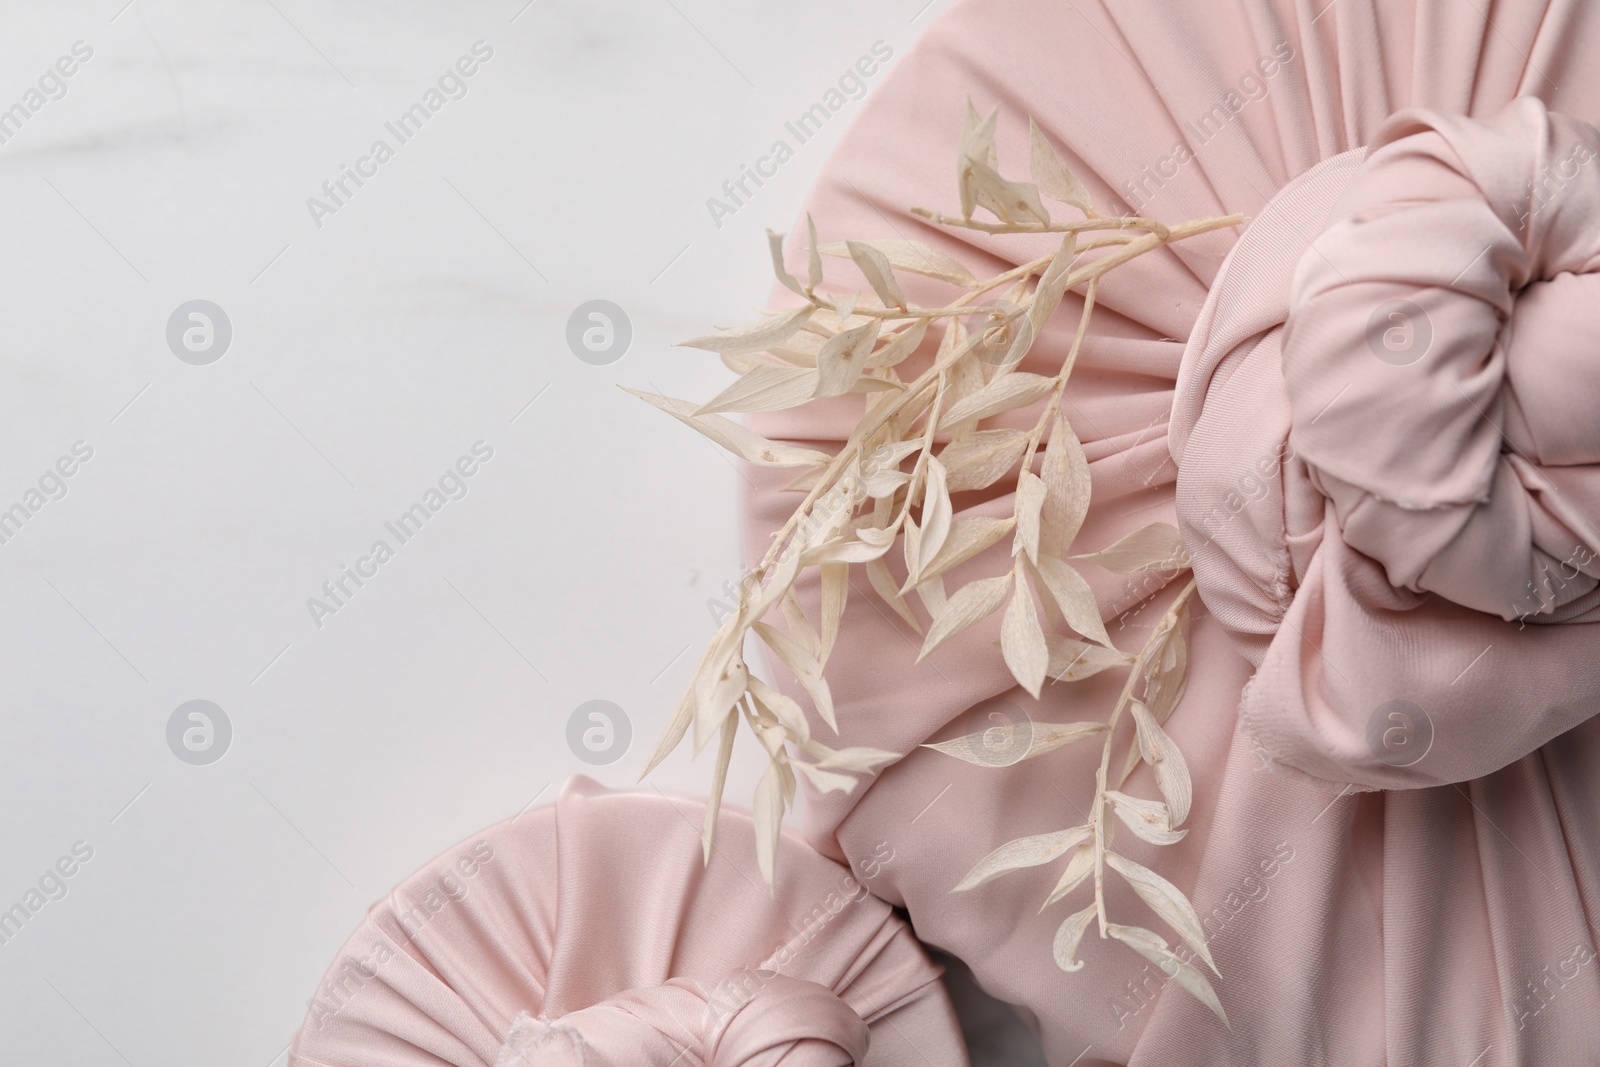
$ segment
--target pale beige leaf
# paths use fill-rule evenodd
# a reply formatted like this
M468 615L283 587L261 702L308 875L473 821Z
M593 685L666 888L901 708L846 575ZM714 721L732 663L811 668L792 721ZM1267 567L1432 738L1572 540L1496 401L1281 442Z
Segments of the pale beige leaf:
M918 550L920 558L930 561L936 559L950 531L953 509L947 486L946 471L942 463L935 457L929 457L927 463L927 474L923 497L921 538Z
M997 121L998 107L981 120L969 99L958 154L958 187L963 217L970 219L977 205L976 185L973 178L971 163L976 161L993 165L996 159L996 151L993 142Z
M678 347L691 347L723 354L744 354L767 350L794 337L817 310L813 305L807 305L787 310L750 325L680 342Z
M1131 666L1135 661L1135 656L1103 646L1056 635L1049 635L1046 640L1050 650L1050 658L1047 674L1058 681L1071 682L1086 678L1115 667Z
M919 662L949 639L997 610L1010 590L1012 579L1010 573L996 577L976 580L963 587L951 596L943 611L935 618L917 658Z
M1062 922L1053 940L1052 950L1053 958L1060 969L1069 972L1075 972L1083 968L1084 962L1075 958L1084 933L1097 913L1097 906L1093 903Z
M828 683L822 675L820 665L800 644L787 634L763 622L755 622L752 628L764 643L774 651L811 698L820 717L837 733L838 727Z
M1138 744L1142 758L1152 767L1159 789L1168 807L1172 826L1177 826L1186 821L1192 801L1192 784L1186 761L1179 747L1163 729L1146 706L1138 700L1131 700L1130 707L1136 724Z
M948 600L943 577L937 574L920 580L916 588L917 595L931 618L937 617L943 610Z
M844 537L837 537L833 540L805 549L800 556L802 566L812 566L835 563L862 564L882 557L888 552L892 542L877 544Z
M693 750L697 755L709 739L712 731L719 725L745 692L748 675L746 665L739 657L737 648L725 648L720 654L707 661L706 667L695 680L696 698L697 702L693 725ZM736 616L728 616L723 626L736 622Z
M1092 842L1086 842L1078 847L1069 861L1060 879L1047 898L1040 910L1068 895L1080 885L1095 867L1095 849Z
M1157 522L1147 525L1125 536L1106 548L1096 552L1068 557L1075 560L1094 563L1118 573L1128 573L1150 569L1175 570L1189 567L1189 562L1177 529L1169 523Z
M857 538L870 545L877 546L890 546L899 532L892 528L881 528L870 526L860 526L854 531Z
M945 430L958 424L988 417L1002 412L1029 405L1044 397L1053 387L1053 379L1041 375L1019 371L1006 374L989 383L975 393L954 403L939 417L938 430Z
M946 466L949 492L957 492L986 488L1017 467L1028 442L1028 434L1022 430L1003 429L966 430L953 438L939 453L939 457Z
M885 559L881 558L866 564L866 571L873 588L884 601L919 635L923 633L922 627L903 597L898 591Z
M1014 528L1014 517L998 518L979 515L968 515L955 519L945 542L938 555L927 563L917 578L918 584L935 579L994 544Z
M922 441L918 439L900 441L891 441L873 450L861 465L865 471L897 469L902 462L922 447Z
M1166 974L1170 974L1180 985L1203 1003L1231 1030L1231 1025L1211 984L1201 970L1170 951L1164 939L1148 930L1108 923L1105 930L1108 935L1132 947Z
M989 210L1004 222L1036 223L1049 226L1050 217L1040 198L1038 190L1030 183L1012 181L1004 178L991 165L968 157L969 179L976 202Z
M1088 193L1082 183L1073 175L1035 122L1030 117L1031 161L1031 175L1040 192L1050 198L1079 208L1088 217L1094 213Z
M1015 839L1000 846L978 862L951 892L962 892L975 888L1013 871L1044 864L1053 860L1080 843L1090 835L1090 826L1084 825L1069 829Z
M833 458L822 452L769 441L731 420L719 415L695 416L693 402L647 393L620 385L625 391L642 399L694 429L729 451L757 465L771 467L788 467L826 465Z
M822 642L806 616L795 589L791 587L781 597L779 603L784 616L789 635L793 638L813 656L821 658Z
M890 261L884 254L868 242L847 241L846 246L852 259L884 305L905 309L907 305L894 274Z
M848 794L853 792L858 780L850 775L824 769L800 760L791 760L790 766L805 776L817 791L823 793L840 792Z
M753 675L749 678L749 689L752 699L761 707L770 712L777 721L784 727L795 742L802 745L810 741L809 723L800 704Z
M1140 838L1153 844L1162 845L1174 844L1188 834L1186 830L1172 830L1170 816L1164 803L1132 797L1115 790L1107 790L1104 795L1112 804L1114 812L1125 825Z
M1038 559L1037 572L1041 577L1069 625L1081 635L1106 647L1112 647L1112 643L1105 629L1098 604L1088 583L1070 564L1042 553Z
M836 396L848 392L860 376L876 342L881 320L873 318L858 326L841 332L824 344L818 355L818 378L815 394L816 399Z
M808 288L813 290L821 284L823 275L817 236L815 224L809 212L806 217L809 237L808 258Z
M863 746L855 746L834 750L812 739L803 746L804 750L818 760L818 766L828 769L841 770L859 773L874 773L879 764L901 759L901 754L892 751Z
M1187 681L1187 626L1190 602L1186 599L1177 612L1166 614L1149 641L1153 647L1152 661L1147 663L1144 698L1157 722L1164 722L1182 697Z
M1068 744L1103 733L1107 727L1104 722L1052 723L1034 723L1030 719L1017 723L1007 723L938 743L926 743L922 747L931 748L974 765L991 768L1009 766L1056 750Z
M783 235L767 230L770 254L775 276L779 282L792 291L804 297L805 291L798 281L788 271L783 260Z
M1087 460L1080 442L1065 417L1058 411L1053 419L1050 438L1041 467L1041 473L1048 490L1043 512L1040 545L1042 552L1051 556L1065 556L1076 537L1090 503L1092 487Z
M818 371L767 364L755 367L693 412L695 417L724 411L747 412L782 410L798 406L810 400L818 387Z
M671 719L658 740L639 778L640 782L680 743L693 719L696 702L696 688L692 683L685 687ZM702 669L714 646L708 645L702 654L701 660L696 669L697 674Z
M1045 500L1046 486L1042 479L1031 471L1024 471L1021 475L1017 492L1015 511L1018 525L1012 555L1025 552L1030 560L1037 561L1039 543L1041 510Z
M1031 338L1042 336L1047 322L1059 306L1069 283L1072 269L1076 261L1076 234L1069 233L1064 236L1058 249L1041 277L1028 310L1028 322L1031 332Z
M874 239L869 241L858 241L852 243L869 246L884 256L893 268L950 282L968 288L976 286L977 280L960 261L923 243L907 239ZM823 254L847 257L853 254L844 242L823 246Z
M930 320L920 319L889 337L888 341L869 356L866 363L868 369L883 369L896 366L902 362L918 348L927 332Z
M908 576L906 583L900 590L902 595L915 584L920 556L920 529L912 516L907 512L903 524L904 535L902 545Z
M709 863L727 772L730 765L738 718L736 714L730 711L721 724L721 735L710 793L703 822L702 835L703 863Z
M778 765L774 764L768 768L757 787L754 798L752 814L755 825L755 839L758 863L764 880L772 892L774 884L774 865L784 808L782 782Z
M1115 853L1107 852L1105 858L1108 865L1125 879L1140 898L1190 946L1215 972L1220 974L1209 950L1200 920L1192 905L1178 888L1162 876L1132 860Z
M837 639L841 619L849 594L848 563L826 563L821 566L821 609L822 613L820 662L826 663Z
M1002 656L1017 681L1037 700L1042 686L1048 661L1048 652L1042 629L1037 617L1035 603L1025 579L1015 581L1011 602L1002 620L1001 635Z

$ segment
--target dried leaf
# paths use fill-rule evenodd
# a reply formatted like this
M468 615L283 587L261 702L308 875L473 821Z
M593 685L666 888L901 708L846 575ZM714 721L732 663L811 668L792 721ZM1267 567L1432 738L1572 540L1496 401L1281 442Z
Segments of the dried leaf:
M1140 898L1190 946L1219 975L1206 941L1201 923L1192 905L1178 888L1160 875L1132 860L1108 851L1105 855L1106 863L1124 878Z
M791 586L780 599L780 606L784 615L789 635L810 653L815 658L822 659L822 642L806 617L795 590Z
M956 402L939 417L938 430L942 431L958 424L988 417L1002 412L1029 405L1044 397L1053 388L1054 379L1027 372L1012 372L998 378L984 386L974 394Z
M833 792L852 793L857 783L857 779L849 775L827 770L800 760L792 760L789 765L795 770L803 774L817 791L825 794Z
M811 698L820 717L837 733L838 729L829 686L817 661L792 637L759 620L751 626L765 644L774 651Z
M1037 561L1040 530L1040 517L1046 494L1046 486L1042 479L1031 471L1024 471L1021 475L1016 496L1017 531L1012 554L1025 552L1030 560Z
M788 271L783 260L783 235L767 230L769 249L776 279L782 284L798 295L805 296L805 291L799 283Z
M786 311L750 325L680 342L678 347L691 347L723 354L744 354L767 350L795 336L817 310L810 304Z
M946 641L997 610L1010 590L1012 579L1010 573L997 577L977 580L963 587L951 596L943 611L935 618L917 658L918 663Z
M881 558L866 564L866 571L873 588L884 601L920 636L923 632L922 627L897 589L885 559Z
M942 742L925 744L921 747L931 748L977 766L993 768L1007 766L1054 751L1068 744L1104 733L1107 725L1101 722L1055 723L1037 723L1026 721L997 726Z
M821 599L822 623L820 661L826 663L837 638L841 618L847 602L849 589L848 576L848 563L826 563L821 566Z
M946 481L946 472L942 463L935 457L928 457L927 476L923 497L921 541L918 550L920 558L928 560L936 559L950 531L953 509Z
M1165 732L1145 705L1137 700L1131 700L1130 706L1136 725L1138 745L1142 757L1153 769L1157 784L1170 812L1171 825L1176 826L1186 821L1192 801L1192 784L1185 758L1176 743Z
M1075 850L1060 879L1045 901L1041 909L1065 897L1078 887L1095 867L1095 850L1093 842L1085 842Z
M1040 471L1048 489L1041 522L1040 547L1043 553L1058 557L1066 555L1077 535L1089 506L1092 488L1087 460L1080 442L1066 418L1057 411Z
M955 436L939 453L939 457L946 466L949 492L983 489L1016 468L1027 446L1028 434L1022 430L1002 429L968 430Z
M998 107L985 118L980 119L969 99L958 155L958 187L963 217L970 219L978 203L976 185L971 167L975 161L993 166L997 160L993 139L997 123Z
M620 385L625 391L647 402L701 433L722 447L748 461L761 466L776 467L816 466L827 464L833 458L822 452L769 441L731 420L719 415L695 416L692 402L647 393Z
M1012 871L1040 865L1052 861L1087 838L1091 827L1084 825L1069 829L1015 839L1000 846L977 863L951 892L962 892L975 888Z
M1031 175L1040 192L1046 197L1078 207L1089 218L1094 214L1087 191L1080 181L1070 172L1036 123L1030 117L1031 161Z
M966 287L974 287L978 281L961 262L923 243L905 239L875 239L868 241L849 242L851 244L866 245L883 255L893 268L942 280ZM824 254L846 257L854 255L846 243L835 243L823 247Z
M1076 972L1084 966L1083 961L1075 959L1083 935L1097 913L1097 906L1093 903L1062 922L1053 940L1052 953L1055 961L1060 969L1069 972Z
M879 764L900 759L902 755L892 751L856 745L835 751L814 740L803 746L805 751L818 759L818 766L829 769L845 770L857 773L873 773Z
M868 369L883 369L895 366L902 362L918 348L927 332L931 320L921 319L891 336L887 343L872 353L865 364Z
M1166 613L1149 640L1144 699L1157 722L1164 722L1181 699L1186 686L1187 672L1187 627L1190 601L1185 599L1178 611Z
M884 305L906 309L907 305L894 274L889 260L882 252L865 242L847 241L846 246L853 260Z
M695 416L726 411L745 412L780 410L795 407L811 399L818 386L818 372L811 369L765 364L754 368L693 412Z
M1114 647L1105 629L1098 604L1088 583L1071 565L1061 560L1041 554L1038 559L1037 571L1069 625L1081 635L1108 648Z
M809 237L808 258L808 288L813 290L821 284L823 275L815 224L809 212L806 217Z
M938 555L927 563L916 578L916 584L919 586L938 577L996 543L1014 527L1014 519L974 515L968 515L955 519L943 546ZM907 589L912 585L908 580Z
M1071 682L1090 677L1107 669L1132 665L1137 657L1104 646L1050 634L1047 638L1051 659L1047 668L1048 676L1059 681Z
M1025 579L1015 581L1011 602L1003 618L1001 630L1001 647L1004 660L1018 682L1037 700L1042 686L1048 661L1048 652L1043 632L1037 617L1034 601Z
M1122 822L1138 837L1153 844L1162 845L1174 844L1188 834L1186 830L1172 830L1170 816L1164 803L1132 797L1117 790L1107 790L1104 795L1112 804L1114 811Z
M968 157L968 179L977 204L987 209L1003 222L1034 222L1048 227L1051 219L1039 196L1039 191L1030 183L1012 181L1004 178L992 166Z
M1093 553L1077 555L1069 558L1086 562L1092 562L1118 573L1126 573L1155 569L1184 569L1190 564L1177 529L1168 523L1156 522L1147 525L1125 536L1106 548Z
M1208 1007L1231 1030L1231 1025L1210 982L1199 969L1170 951L1164 939L1148 930L1107 923L1106 933L1133 948L1176 980L1183 987Z
M775 720L788 731L795 742L802 745L810 741L809 724L802 708L798 703L779 691L769 686L759 678L751 676L749 680L750 695L759 707L771 713Z
M755 793L752 813L755 826L755 839L758 864L764 880L772 892L774 883L774 864L784 807L779 765L773 763L762 777Z
M721 736L702 831L703 863L709 863L727 772L731 762L732 748L738 721L737 715L730 712L721 724Z
M881 323L879 319L870 319L861 325L841 332L824 344L818 355L818 379L815 396L821 398L840 395L850 390L862 373L875 344Z

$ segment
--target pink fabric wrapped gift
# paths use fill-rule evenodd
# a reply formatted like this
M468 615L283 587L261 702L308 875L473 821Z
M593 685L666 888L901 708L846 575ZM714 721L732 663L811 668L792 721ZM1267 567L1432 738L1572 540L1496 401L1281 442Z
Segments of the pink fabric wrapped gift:
M867 888L898 860L886 848L851 871L818 855L787 831L779 843L784 879L770 896L755 864L753 823L742 811L724 810L710 864L702 867L700 831L704 805L651 793L616 793L580 776L568 782L557 802L495 825L437 857L373 907L325 974L289 1053L292 1067L842 1067L966 1067L966 1052L939 974L902 921Z
M978 769L921 746L1005 720L1075 721L1104 715L1122 682L1119 672L1047 687L1037 703L1016 687L996 648L997 615L914 666L920 640L858 580L829 669L843 742L906 753L853 794L806 795L805 832L821 852L852 862L887 842L898 858L871 889L908 911L919 937L963 958L990 993L1019 1007L1054 1065L1584 1065L1600 1062L1600 972L1592 916L1600 903L1600 630L1596 630L1600 436L1596 256L1600 249L1600 139L1586 120L1600 115L1600 9L1591 4L1246 0L1217 2L966 0L933 24L864 105L807 204L821 238L914 237L989 273L1050 253L1052 237L950 232L909 213L911 205L954 211L956 154L965 104L1000 108L1001 167L1024 177L1031 114L1106 211L1177 221L1241 211L1248 222L1139 259L1108 276L1064 406L1090 458L1094 499L1075 551L1094 551L1155 520L1180 526L1199 584L1187 692L1166 726L1186 754L1196 787L1188 837L1167 848L1119 838L1119 848L1173 880L1196 904L1216 959L1231 1030L1140 956L1089 934L1074 974L1055 967L1050 939L1087 893L1038 911L1059 870L1046 865L952 895L965 870L1003 841L1083 823L1100 748L1075 746L1003 769ZM1157 576L1092 572L1089 579L1117 645L1136 650L1174 591ZM851 396L748 419L765 436L832 450L853 428L861 399ZM790 475L746 465L746 558L758 559L799 498L778 490ZM1070 293L1021 369L1051 373L1068 347L1082 297ZM1107 887L1110 912L1164 930L1120 881ZM1005 541L952 574L949 588L1002 571ZM901 276L910 299L935 306L950 292L937 281ZM836 292L866 288L846 264L829 268ZM1010 513L1010 498L966 498L974 511ZM1157 795L1143 768L1127 791ZM928 364L926 350L900 371L907 379ZM803 240L794 240L790 268L803 271ZM801 598L816 617L815 577ZM1031 428L1032 410L1000 424Z

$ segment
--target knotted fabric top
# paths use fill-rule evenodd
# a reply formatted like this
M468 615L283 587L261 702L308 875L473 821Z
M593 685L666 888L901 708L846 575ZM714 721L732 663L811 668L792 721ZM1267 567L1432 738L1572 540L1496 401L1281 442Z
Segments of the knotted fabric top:
M1212 287L1181 366L1169 439L1178 467L1178 514L1205 604L1238 638L1259 672L1245 696L1244 715L1267 754L1304 773L1370 788L1461 780L1496 767L1582 721L1593 706L1575 699L1600 617L1600 421L1594 418L1600 385L1592 354L1600 340L1591 312L1600 291L1600 130L1522 96L1483 121L1419 108L1396 113L1368 147L1336 156L1285 187L1247 228ZM1454 678L1493 645L1516 648L1487 684L1455 686ZM1540 715L1507 717L1503 709L1552 684ZM1502 731L1471 729L1506 717Z
M894 857L886 853L857 877L785 832L780 841L780 880L771 896L755 863L753 823L742 810L724 809L710 864L702 866L700 839L703 804L650 793L616 793L580 776L569 781L557 802L493 826L433 860L373 907L324 976L291 1050L290 1063L302 1067L773 1067L966 1067L965 1047L939 976L906 924L866 887Z

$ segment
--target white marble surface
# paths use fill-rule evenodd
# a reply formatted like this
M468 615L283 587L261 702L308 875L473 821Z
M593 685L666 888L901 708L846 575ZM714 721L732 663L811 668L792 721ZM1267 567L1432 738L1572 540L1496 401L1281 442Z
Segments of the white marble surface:
M0 1060L24 1065L280 1064L315 982L368 904L440 849L553 793L574 772L630 786L713 624L706 601L737 574L735 470L711 445L616 388L621 384L703 399L729 378L715 358L669 344L748 314L768 293L763 227L785 229L858 102L851 102L720 227L705 204L880 39L901 56L946 0L754 5L721 0L312 4L307 0L142 0L48 5L0 4L0 108L23 104L0 151L5 226L0 244L0 510L22 503L27 519L0 547L0 673L6 738L0 756L0 907L43 903L0 949ZM593 297L620 304L634 328L627 355L604 367L579 361L564 342L568 314ZM584 764L565 742L570 713L593 698L614 701L632 721L632 746L608 767ZM194 298L215 302L232 325L229 349L206 366L180 361L166 341L168 316ZM222 759L192 766L168 749L168 718L196 698L221 707L234 733ZM407 544L384 530L480 440L493 455ZM385 129L480 40L493 54L404 144ZM315 620L306 602L383 538L395 553L331 615ZM331 214L315 219L306 202L384 137L395 152ZM706 767L675 756L652 781L701 794ZM45 873L78 844L93 855L58 884ZM77 444L93 455L59 483L45 473ZM729 796L748 799L759 760L739 760ZM91 55L58 83L48 72L77 44Z

